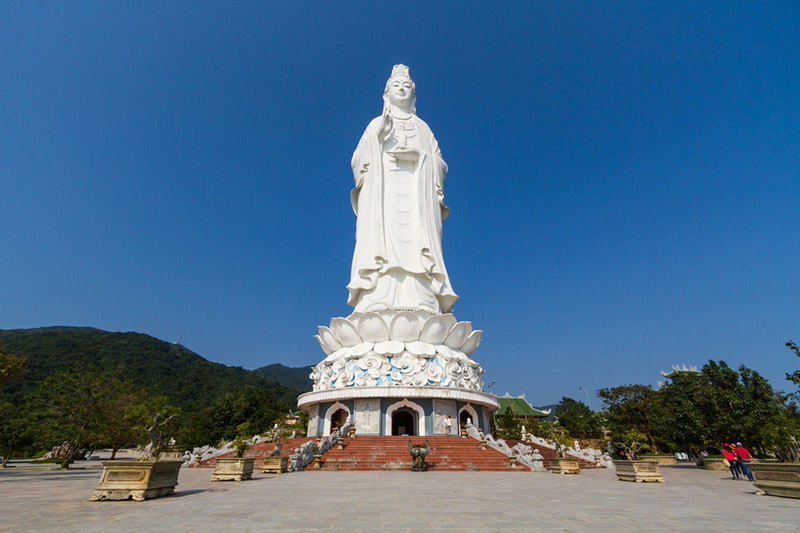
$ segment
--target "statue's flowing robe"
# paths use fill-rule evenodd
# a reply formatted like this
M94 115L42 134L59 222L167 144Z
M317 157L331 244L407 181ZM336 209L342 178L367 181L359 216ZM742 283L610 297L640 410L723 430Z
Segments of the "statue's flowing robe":
M387 213L387 203L392 201L389 179L393 179L379 135L380 116L373 120L366 129L354 153L351 163L356 185L351 193L351 202L357 218L355 251L352 264L348 303L358 311L386 309L422 309L436 313L448 313L458 297L451 287L442 254L442 221L450 211L443 203L443 186L447 169L436 140L427 124L412 114L421 153L411 176L414 208L414 218L411 229L402 219L403 228L390 226L398 223L396 213ZM410 231L415 232L414 238L401 243L386 242ZM407 254L409 241L415 249L411 254ZM384 286L380 295L375 292L381 282ZM403 293L403 298L394 296ZM381 303L376 306L376 297ZM392 250L402 250L399 254Z

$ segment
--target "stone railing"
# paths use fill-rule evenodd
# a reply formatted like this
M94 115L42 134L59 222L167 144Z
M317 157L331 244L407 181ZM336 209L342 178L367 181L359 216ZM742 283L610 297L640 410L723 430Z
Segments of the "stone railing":
M183 456L184 463L183 466L197 466L203 462L229 453L237 449L233 446L233 441L225 443L222 447L218 448L208 445L200 447L196 447L190 452L187 451ZM246 441L248 445L252 445L273 440L273 436L266 436L256 435Z
M544 458L533 445L556 450L556 445L541 438L528 434L523 434L523 441L531 442L531 446L520 442L511 448L503 439L496 439L490 434L485 434L469 422L466 427L467 435L480 441L486 443L486 445L506 455L521 464L528 467L533 471L545 471L543 464ZM614 466L609 456L596 449L586 448L579 450L567 447L564 451L565 455L570 455L604 467Z
M313 441L306 442L298 448L296 448L290 458L288 472L300 471L314 461L316 455L321 455L347 437L349 433L351 423L349 418L343 426L329 436L321 439L318 444Z

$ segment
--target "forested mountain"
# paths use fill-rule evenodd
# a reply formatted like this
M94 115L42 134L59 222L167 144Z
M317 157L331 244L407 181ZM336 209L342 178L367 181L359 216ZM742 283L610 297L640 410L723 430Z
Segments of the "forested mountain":
M32 329L0 330L0 343L8 353L27 358L22 375L6 384L2 393L8 399L19 402L24 395L34 391L47 376L77 365L89 371L119 369L121 377L143 387L148 387L154 395L163 395L186 412L194 412L205 408L228 392L233 392L252 387L271 391L282 410L295 407L298 390L277 383L246 369L212 362L179 344L169 343L144 334L132 332L114 333L92 328L64 327L48 327Z
M312 366L298 367L290 367L280 364L273 364L255 369L252 371L272 381L278 382L283 385L297 389L302 392L307 392L312 390L313 383L309 376L311 372Z

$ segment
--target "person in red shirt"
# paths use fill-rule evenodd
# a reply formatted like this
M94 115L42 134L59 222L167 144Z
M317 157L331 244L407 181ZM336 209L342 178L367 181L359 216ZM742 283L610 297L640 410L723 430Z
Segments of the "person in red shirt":
M747 476L748 480L753 481L753 477L747 465L752 459L750 452L746 448L745 449L740 441L736 443L735 453L741 465L743 473Z
M732 479L737 480L740 478L738 465L737 464L737 460L733 448L729 443L725 443L722 450L724 458L728 461L731 474L732 474Z

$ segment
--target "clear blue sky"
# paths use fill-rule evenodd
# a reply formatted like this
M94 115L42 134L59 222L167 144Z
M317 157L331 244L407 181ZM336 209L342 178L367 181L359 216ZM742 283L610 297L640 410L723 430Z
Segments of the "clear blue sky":
M275 361L294 366L316 364L324 355L313 337L317 325L351 312L345 301L356 222L349 203L351 155L366 124L381 112L381 91L394 63L407 63L417 84L418 112L437 136L450 169L444 194L452 213L445 223L444 254L458 300L454 314L486 332L476 355L496 393L525 393L534 405L556 402L564 395L585 400L582 390L631 383L654 383L673 363L702 365L709 357L754 368L785 390L783 375L800 363L782 343L800 338L800 6L797 2L491 2L335 2L16 2L0 4L0 329L68 325L143 332L168 341L178 340L211 360L252 369Z

